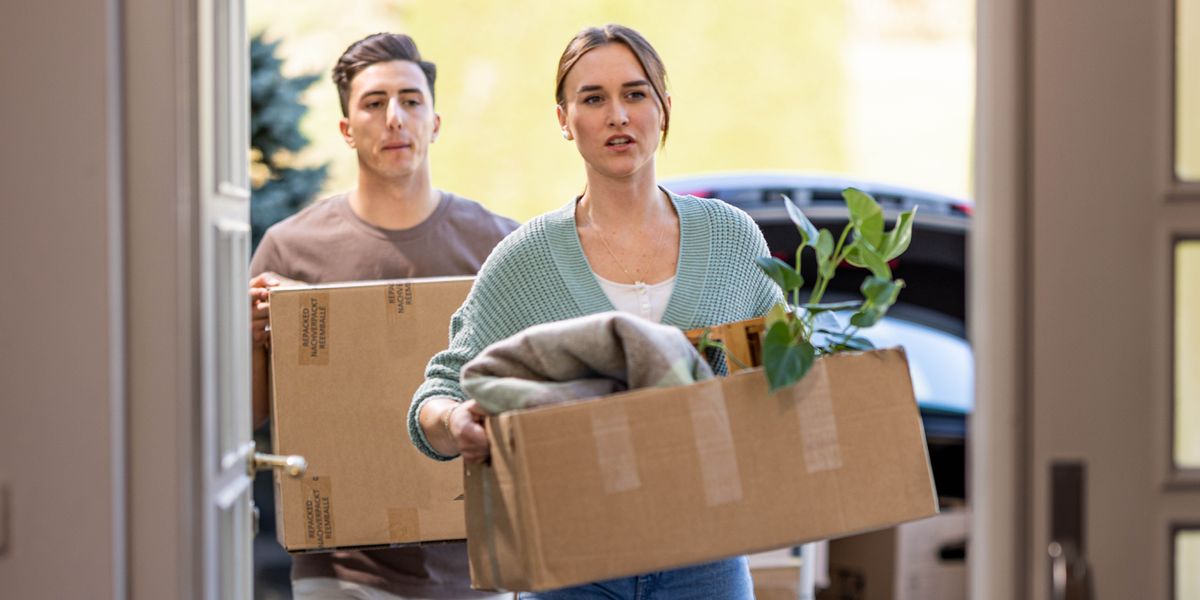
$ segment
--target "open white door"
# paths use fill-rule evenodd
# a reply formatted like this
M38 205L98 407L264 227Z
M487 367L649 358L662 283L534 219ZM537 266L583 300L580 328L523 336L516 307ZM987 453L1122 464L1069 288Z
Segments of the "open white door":
M249 140L248 38L244 26L243 0L202 0L198 2L199 132L199 213L197 237L200 243L199 296L202 381L200 427L200 502L204 598L210 600L252 598L252 542L254 523L249 465L253 454L250 402L249 308L246 293L250 245L248 156Z
M1200 34L1196 0L1104 0L1056 2L982 0L979 13L980 65L977 237L973 240L972 327L977 350L979 395L972 464L975 537L971 548L972 596L975 600L1068 598L1197 600L1200 594L1200 377L1200 227L1200 173L1183 153L1199 139L1200 89L1194 88L1200 60L1194 41Z

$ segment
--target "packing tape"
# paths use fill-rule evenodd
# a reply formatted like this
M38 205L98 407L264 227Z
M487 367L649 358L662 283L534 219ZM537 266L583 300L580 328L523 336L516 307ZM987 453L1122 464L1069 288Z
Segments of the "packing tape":
M499 585L501 581L501 571L498 558L498 552L496 542L496 533L494 529L494 501L491 480L490 467L481 466L474 471L481 479L483 514L488 556L492 572L492 581L494 585Z
M804 458L807 472L812 473L837 469L843 466L838 437L836 420L832 406L832 395L827 371L819 361L801 382L792 387L790 392L797 403L797 407Z
M712 507L741 500L743 493L736 453L722 386L714 382L708 385L700 385L689 395L688 402L707 506Z
M598 465L605 493L610 494L634 490L641 486L632 434L627 413L620 402L600 402L595 404L591 414L592 437L596 447Z
M419 508L392 508L387 510L390 542L399 542L420 541L420 525Z

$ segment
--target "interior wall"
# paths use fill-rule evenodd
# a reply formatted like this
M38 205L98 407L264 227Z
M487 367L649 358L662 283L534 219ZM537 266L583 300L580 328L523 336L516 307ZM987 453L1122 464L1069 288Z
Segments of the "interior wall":
M0 485L8 490L0 518L6 522L0 566L1 596L15 598L103 598L124 596L123 441L123 387L120 207L120 132L118 47L115 35L118 0L47 0L39 2L6 2L0 5L0 70L5 80L0 103L0 131L5 132L0 171L3 201L0 205L1 309L4 344L0 344Z

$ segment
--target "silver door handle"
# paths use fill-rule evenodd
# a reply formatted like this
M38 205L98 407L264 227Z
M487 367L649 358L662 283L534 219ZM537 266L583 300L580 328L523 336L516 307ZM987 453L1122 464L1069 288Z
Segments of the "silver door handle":
M1092 596L1087 562L1074 551L1073 544L1054 541L1049 544L1048 552L1051 562L1051 600L1090 600Z
M1051 465L1050 476L1050 492L1051 496L1050 527L1051 539L1046 550L1050 561L1050 600L1088 600L1092 598L1089 568L1084 555L1086 496L1086 466L1081 462L1057 462Z

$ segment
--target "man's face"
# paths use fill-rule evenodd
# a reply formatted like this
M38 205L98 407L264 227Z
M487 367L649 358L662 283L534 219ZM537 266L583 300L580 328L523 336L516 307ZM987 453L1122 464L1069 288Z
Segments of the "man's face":
M385 178L401 178L428 171L428 147L437 136L440 126L440 118L433 110L431 93L424 74L415 62L401 60L373 64L359 72L350 83L348 116L340 121L340 129L348 145L357 151L360 169Z

